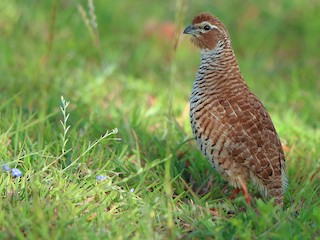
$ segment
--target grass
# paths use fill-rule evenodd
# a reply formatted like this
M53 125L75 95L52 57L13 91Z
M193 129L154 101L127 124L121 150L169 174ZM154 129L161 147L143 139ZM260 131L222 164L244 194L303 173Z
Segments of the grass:
M189 2L185 1L153 3L149 1L93 1L45 1L28 0L0 2L0 45L2 53L0 57L0 162L12 168L19 168L24 176L14 179L10 172L0 171L1 210L0 217L1 239L203 239L315 239L320 237L320 189L319 158L320 133L319 30L318 14L320 7L318 1L249 1L245 3L234 1L205 1ZM229 30L242 73L249 85L264 103L270 112L282 141L285 145L289 186L285 196L285 211L277 211L270 202L261 201L257 192L251 187L260 215L246 205L241 195L233 202L228 201L231 190L221 191L227 184L213 170L197 149L191 135L188 116L188 103L192 85L199 62L199 53L189 42L187 37L181 35L178 43L172 35L173 27L180 33L197 12L212 11L224 21Z

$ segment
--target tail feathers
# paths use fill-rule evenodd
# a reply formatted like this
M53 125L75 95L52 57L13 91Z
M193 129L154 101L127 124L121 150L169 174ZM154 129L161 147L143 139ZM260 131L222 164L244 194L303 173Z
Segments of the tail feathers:
M286 166L284 158L282 161L281 159L281 172L282 188L284 193L287 188L288 186L288 180L286 174Z
M274 198L275 204L276 205L283 206L283 198L284 200L283 193L283 189L282 185L278 186L275 186L271 184L272 185L268 187L268 197L270 198Z

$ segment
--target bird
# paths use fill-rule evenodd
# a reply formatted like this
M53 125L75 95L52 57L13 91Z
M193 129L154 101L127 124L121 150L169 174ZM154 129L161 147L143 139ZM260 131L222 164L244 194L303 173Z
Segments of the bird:
M231 196L232 200L242 190L245 201L251 206L251 197L248 191L248 184L253 183L258 189L264 199L274 199L274 205L283 207L284 192L288 184L286 173L286 164L285 157L280 140L270 116L263 104L249 88L242 75L232 46L228 31L223 23L215 16L208 12L197 14L189 25L182 33L191 35L190 41L200 49L200 64L196 78L193 84L190 100L190 119L192 131L198 148L216 170L229 184L235 188Z

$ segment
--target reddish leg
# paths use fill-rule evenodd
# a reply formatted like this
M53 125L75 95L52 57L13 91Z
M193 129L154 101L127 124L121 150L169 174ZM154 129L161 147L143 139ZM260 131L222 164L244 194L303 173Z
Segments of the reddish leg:
M241 180L243 179L239 179L239 182L241 186L241 191L242 189L245 200L248 204L248 205L252 205L250 203L251 197L249 193L248 194L248 190L246 184Z
M240 191L242 189L236 188L235 188L232 193L230 197L231 200L234 200Z
M234 200L240 191L242 191L244 196L245 201L249 204L247 205L251 205L250 203L251 197L249 193L248 192L247 186L246 185L242 180L241 178L238 178L238 180L241 186L241 188L235 188L232 193L230 197L231 200Z

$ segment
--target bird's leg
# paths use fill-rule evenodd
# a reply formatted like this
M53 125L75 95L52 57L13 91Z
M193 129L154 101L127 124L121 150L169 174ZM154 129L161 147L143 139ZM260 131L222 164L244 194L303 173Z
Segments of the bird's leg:
M231 200L234 200L240 191L242 189L238 188L235 188L232 193L230 197Z
M241 186L241 191L242 189L245 200L248 204L248 205L252 205L250 203L251 197L249 193L248 192L247 186L246 185L241 178L239 178L239 182Z
M208 189L212 189L213 180L213 176L212 174L209 178L209 180L206 188Z

